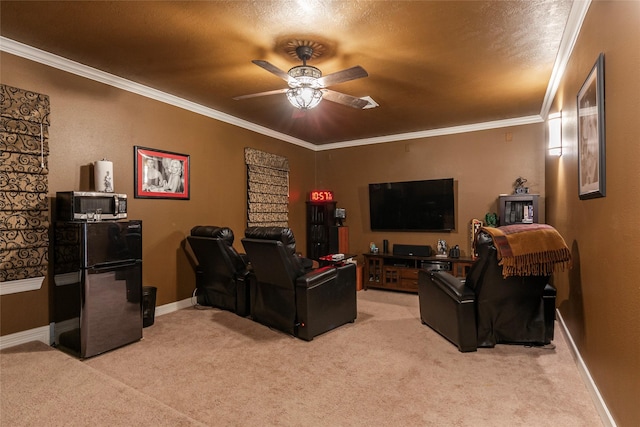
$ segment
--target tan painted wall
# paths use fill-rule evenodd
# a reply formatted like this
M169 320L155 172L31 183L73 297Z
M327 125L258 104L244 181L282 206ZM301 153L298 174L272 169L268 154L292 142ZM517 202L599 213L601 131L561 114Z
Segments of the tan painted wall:
M290 225L298 238L301 251L305 248L305 207L302 200L313 184L314 153L310 150L267 137L137 95L3 53L1 83L49 95L51 104L49 195L54 198L56 191L81 189L89 190L90 164L105 157L114 162L114 189L129 195L129 218L143 220L143 284L158 287L157 305L161 305L190 297L195 287L194 272L183 248L184 239L193 226L207 224L229 226L235 231L235 248L242 250L240 241L246 226L246 170L244 162L244 147L248 146L287 157L291 166L290 178L291 188ZM191 197L189 201L133 199L133 172L134 144L191 155ZM40 291L1 296L1 335L49 325L49 282L48 278Z
M638 215L640 208L640 79L640 2L597 2L592 3L554 102L553 111L563 111L563 155L559 158L548 158L546 164L547 206L547 220L561 231L572 251L575 266L570 272L555 276L559 309L594 380L618 426L635 426L640 422L640 407L637 400L640 395L640 290L635 272L640 260L640 231ZM606 197L592 200L578 200L576 95L600 52L605 54L606 158Z
M385 238L394 243L434 245L442 237L451 245L460 244L463 254L469 254L468 220L497 210L497 194L512 192L512 182L520 175L528 178L531 191L544 195L543 152L544 129L541 124L315 153L309 150L263 136L139 96L3 53L2 83L50 95L52 112L49 194L52 198L57 190L90 189L90 163L105 157L114 162L114 191L130 194L129 217L143 220L144 285L158 286L158 305L180 300L190 296L194 286L193 271L182 246L191 226L198 224L216 224L229 226L236 231L236 247L241 250L239 239L244 229L246 218L246 182L243 149L248 146L287 156L291 166L290 223L297 237L299 249L304 252L306 248L304 200L309 190L317 186L335 190L339 206L347 208L351 239L351 251L364 252L371 240L380 245ZM455 177L457 189L457 230L452 233L373 233L369 232L367 184L371 182L437 178ZM133 199L133 145L157 148L191 155L192 189L190 201ZM50 300L47 279L41 291L2 296L2 335L45 325L49 322L47 307ZM544 203L543 198L539 209L543 219Z
M525 177L531 193L541 194L539 211L544 222L544 124L529 125L390 143L371 145L319 152L317 156L318 187L333 189L339 207L346 207L350 239L350 252L357 253L368 252L369 243L373 242L381 249L383 239L388 239L391 252L393 244L428 245L435 249L438 239L445 239L449 246L459 245L463 256L469 256L471 250L469 225L472 218L484 219L486 212L498 212L498 194L513 193L513 182L520 176ZM456 190L456 230L449 233L427 232L371 232L369 219L368 184L393 181L407 181L440 178L454 178Z
M451 245L460 244L463 254L469 254L468 222L473 217L483 218L486 213L497 211L496 195L511 192L513 182L519 175L528 178L532 192L544 194L544 175L543 128L541 124L315 153L309 150L263 136L121 90L3 53L2 83L50 95L52 112L49 194L52 198L57 190L90 189L90 163L105 157L114 162L114 191L130 194L129 217L143 220L144 284L158 287L158 305L189 298L194 288L193 270L183 248L184 238L195 224L216 224L229 226L236 231L236 248L242 249L239 241L246 222L246 173L243 161L243 148L248 146L289 157L291 169L290 223L297 237L299 250L306 251L304 199L311 188L322 187L334 189L340 206L347 208L351 239L351 251L364 252L371 240L380 244L385 237L393 243L434 245L442 237ZM457 230L452 233L373 233L369 232L367 184L371 182L436 178L454 177L457 185ZM191 155L192 190L190 201L133 199L133 145L157 148ZM48 325L49 279L41 291L2 296L2 335ZM545 210L541 200L540 214Z

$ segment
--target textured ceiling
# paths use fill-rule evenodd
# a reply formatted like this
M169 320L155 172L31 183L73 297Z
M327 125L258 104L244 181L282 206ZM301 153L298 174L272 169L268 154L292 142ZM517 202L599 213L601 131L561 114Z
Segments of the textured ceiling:
M0 2L0 32L2 36L179 97L313 144L324 144L539 115L571 8L572 1L307 1L122 1L114 2L92 1L4 1ZM285 71L301 62L289 54L291 44L313 42L320 54L308 62L327 75L358 64L368 71L369 77L337 84L330 89L358 97L370 96L379 104L378 108L359 110L324 100L316 109L303 112L293 108L282 94L233 101L236 96L284 88L286 82L250 62L255 59L265 60Z

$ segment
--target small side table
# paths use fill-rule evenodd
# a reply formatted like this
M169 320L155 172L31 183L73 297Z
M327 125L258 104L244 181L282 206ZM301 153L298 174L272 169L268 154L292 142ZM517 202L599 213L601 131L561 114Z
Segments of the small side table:
M343 254L345 258L339 259L333 259L334 255L338 255L336 254L331 254L319 257L319 266L321 267L331 265L341 264L346 262L357 256L356 254Z

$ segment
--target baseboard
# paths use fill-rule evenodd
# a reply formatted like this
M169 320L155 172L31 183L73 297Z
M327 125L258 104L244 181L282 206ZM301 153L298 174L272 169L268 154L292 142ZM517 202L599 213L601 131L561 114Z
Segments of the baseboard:
M50 346L51 332L52 326L48 325L3 336L0 337L0 350L33 341L40 341Z
M156 307L155 312L155 316L159 316L164 315L169 313L195 305L195 298L188 298L183 300L171 303Z
M602 422L605 427L615 427L617 426L602 397L586 365L583 360L577 347L569 331L559 310L556 308L556 316L560 325L562 333L566 340L570 351L591 397Z
M2 336L0 336L0 350L33 341L40 341L48 345L52 344L55 337L53 336L54 324L53 324ZM194 305L193 298L190 298L156 307L155 312L155 316L159 316L192 306Z

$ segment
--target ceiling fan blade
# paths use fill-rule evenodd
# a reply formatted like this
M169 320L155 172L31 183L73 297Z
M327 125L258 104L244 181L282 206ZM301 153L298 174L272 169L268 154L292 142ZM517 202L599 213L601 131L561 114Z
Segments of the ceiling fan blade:
M335 84L357 79L360 78L367 77L368 73L361 66L355 66L350 68L327 75L323 77L319 78L317 82L323 87L327 87Z
M239 96L232 99L236 100L240 100L257 97L284 93L289 89L287 88L282 88L284 89L280 89L269 91L251 94Z
M360 98L327 89L322 89L323 95L323 99L334 102L338 103L358 109L362 109L368 105L369 105L369 102Z
M272 64L266 61L262 60L252 60L253 63L270 72L280 78L288 82L293 78L284 71L280 69Z

